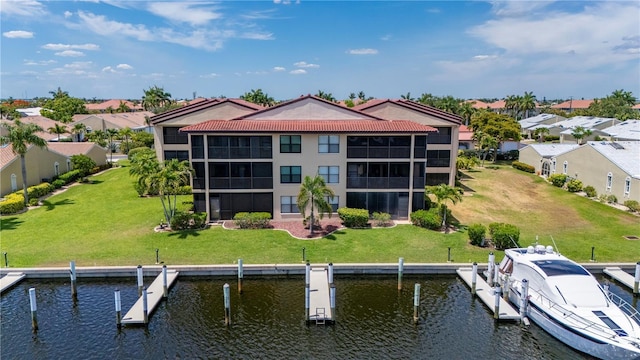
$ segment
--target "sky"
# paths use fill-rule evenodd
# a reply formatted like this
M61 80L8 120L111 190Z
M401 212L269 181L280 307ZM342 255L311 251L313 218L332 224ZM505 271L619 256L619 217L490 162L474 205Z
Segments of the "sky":
M261 89L276 100L284 100L321 91L332 94L336 99L347 99L351 93L364 92L367 97L383 98L418 97L424 93L465 99L498 98L532 92L539 99L583 99L602 98L621 88L640 99L640 1L355 1L312 1L298 0L194 2L0 0L0 98L29 99L35 97L50 97L50 92L60 88L74 97L90 99L140 99L151 86L160 86L175 99L221 96L235 98L255 89Z

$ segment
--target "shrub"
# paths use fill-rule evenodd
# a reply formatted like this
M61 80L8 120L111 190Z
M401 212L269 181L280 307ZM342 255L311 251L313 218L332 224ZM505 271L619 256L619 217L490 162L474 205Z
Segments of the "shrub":
M616 203L617 203L617 197L615 195L611 194L606 197L606 201L611 204Z
M367 227L369 219L369 215L368 210L362 209L348 208L344 207L338 209L338 214L343 223L345 227L356 228L360 228Z
M594 187L590 185L587 186L583 188L585 189L583 189L586 194L587 197L593 198L597 196L597 193Z
M45 182L35 186L28 187L27 190L28 196L30 200L33 198L38 198L46 195L54 191L55 189L53 185Z
M29 201L29 206L38 206L39 204L39 199L37 198L30 198Z
M190 195L192 194L192 190L191 186L187 185L184 185L179 187L173 191L169 193L172 195Z
M148 147L136 147L138 148L133 148L129 150L128 154L127 154L129 159L131 159L137 154L141 152L154 152L153 150Z
M567 190L572 193L577 192L582 190L583 185L581 181L577 179L571 179L571 180L567 182Z
M623 205L627 207L631 212L640 212L640 204L638 201L634 200L626 200Z
M24 209L24 198L22 194L14 193L6 196L4 200L0 202L0 214L4 215L9 214L14 214L19 212Z
M513 246L520 247L519 242L519 238L520 232L519 228L514 225L510 224L502 223L493 223L489 225L489 230L491 235L492 241L496 249L503 249L508 248Z
M64 186L65 185L65 181L61 179L56 179L58 180L54 180L52 184L56 190Z
M602 194L598 196L598 200L602 203L606 203L607 202L607 198L608 198L606 194Z
M513 167L516 169L530 173L534 173L535 172L535 168L533 166L517 161L513 161L512 163L512 167Z
M67 184L73 182L77 180L81 177L81 172L78 170L72 170L61 175L57 178L63 180L64 180L66 185Z
M441 228L442 224L442 218L437 208L433 208L428 210L418 210L412 213L410 217L413 225L433 230L437 230Z
M271 214L267 212L238 212L234 217L234 221L239 228L244 229L261 229L268 228L270 223Z
M477 246L481 246L483 245L486 232L486 228L484 225L480 224L473 224L468 227L468 234L470 241L471 244Z
M552 183L554 186L559 187L563 187L567 179L567 175L563 174L553 174L548 177L548 181Z
M375 222L375 225L379 227L385 227L389 225L390 224L391 216L390 214L383 212L374 212L373 214L373 218Z
M170 226L172 230L200 229L204 227L206 219L206 213L191 213L183 211L177 211L172 218Z
M560 137L559 135L546 135L544 138L544 140L545 142L558 141Z

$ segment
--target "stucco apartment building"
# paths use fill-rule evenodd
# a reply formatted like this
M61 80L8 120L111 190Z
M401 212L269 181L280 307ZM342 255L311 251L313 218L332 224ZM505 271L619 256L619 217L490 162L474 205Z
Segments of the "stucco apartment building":
M301 218L295 201L304 176L323 176L336 195L330 202L334 212L340 207L365 208L371 212L382 211L389 213L396 219L407 219L410 212L424 207L424 185L454 184L460 117L407 100L373 100L352 109L308 95L266 109L237 99L209 100L153 117L152 122L156 128L156 147L159 159L187 158L195 171L192 181L195 210L208 212L209 220L231 219L239 211L263 211L271 213L274 219Z

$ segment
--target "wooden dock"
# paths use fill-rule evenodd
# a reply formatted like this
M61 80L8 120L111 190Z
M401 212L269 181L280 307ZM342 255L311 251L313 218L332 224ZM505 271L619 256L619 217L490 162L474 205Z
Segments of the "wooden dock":
M632 289L634 288L634 276L624 271L618 267L606 267L603 271L604 273L620 283Z
M147 315L150 316L162 299L164 290L163 287L163 276L161 272L147 289ZM141 296L121 320L122 324L145 324L143 308L143 297ZM175 270L167 270L167 287L169 289L176 280L179 273Z
M323 323L326 321L333 322L333 315L330 302L330 294L328 278L328 270L324 268L311 268L310 275L310 282L309 313L308 319L317 323Z
M4 277L0 278L0 293L2 293L15 285L25 278L25 274L21 272L9 272Z
M478 275L476 278L476 294L492 312L494 312L495 302L495 296L493 292L493 288L488 285L482 277ZM499 304L499 320L520 320L520 314L509 302L501 298ZM472 286L472 276L473 268L458 268L456 271L459 277L471 288Z

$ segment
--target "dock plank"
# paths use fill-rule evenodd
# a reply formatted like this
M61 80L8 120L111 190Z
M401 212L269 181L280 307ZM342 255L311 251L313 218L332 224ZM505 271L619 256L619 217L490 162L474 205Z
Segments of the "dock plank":
M161 272L147 289L147 306L148 316L151 315L163 297L163 277ZM122 324L144 324L143 297L141 296L121 320ZM167 270L167 287L170 288L177 278L179 272L172 270Z
M328 278L328 271L324 268L311 268L310 275L310 286L309 309L309 319L313 321L323 319L316 319L318 311L318 309L324 309L324 320L329 321L333 321L333 316L330 304L330 296Z
M4 277L0 278L0 293L2 293L15 285L25 278L25 274L21 272L8 272Z
M633 276L625 271L618 267L606 267L603 271L605 274L624 285L632 289L634 288L634 282L635 280Z
M493 314L495 303L495 295L493 294L493 290L482 277L478 276L476 278L476 294L489 309ZM499 305L499 320L520 320L520 313L507 301L502 298L501 297ZM459 277L471 288L472 284L472 276L473 268L460 268L456 270Z

